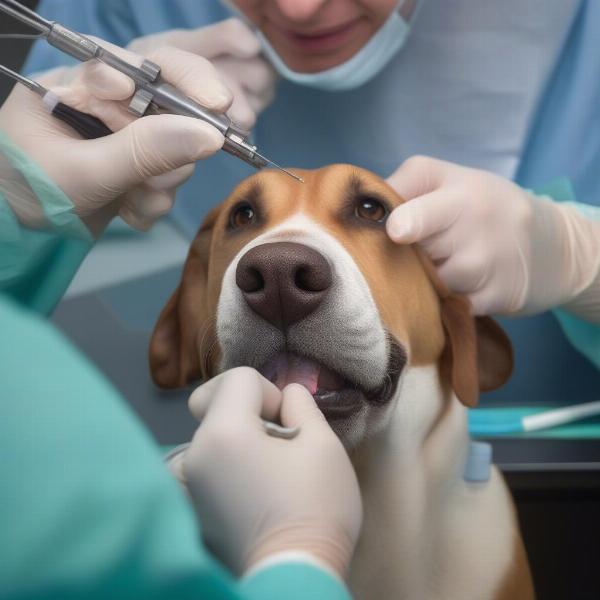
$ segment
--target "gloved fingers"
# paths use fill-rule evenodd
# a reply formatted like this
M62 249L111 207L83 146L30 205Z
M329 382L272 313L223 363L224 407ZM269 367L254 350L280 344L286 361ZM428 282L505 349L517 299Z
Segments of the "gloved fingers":
M463 204L455 201L449 196L447 191L441 190L435 191L415 198L397 207L389 216L386 223L386 229L389 236L395 243L410 244L419 242L446 230L453 225L460 216L463 209Z
M292 428L297 427L305 429L307 425L313 430L320 430L323 426L329 428L326 420L322 412L318 407L313 397L305 387L299 384L290 384L284 388L282 393L281 416L281 422L283 426Z
M488 268L485 249L476 250L474 246L470 246L462 249L451 257L437 266L438 273L444 283L454 292L468 295L472 294L481 289L487 278L489 268Z
M259 55L262 51L261 46L254 32L240 19L233 17L196 31L202 35L195 36L195 43L193 51L208 58L213 58L218 56L227 55L239 58L251 58Z
M275 97L275 85L271 89L265 90L261 93L252 93L248 95L248 101L253 111L258 115L264 111L273 101Z
M232 17L214 24L185 32L181 43L185 44L185 49L210 59L220 56L233 56L239 58L251 58L261 54L261 46L256 36L248 26L239 19Z
M274 78L269 82L270 70L263 65L264 61L257 59L250 59L246 61L248 65L243 65L240 59L225 58L214 61L223 79L233 94L233 102L228 114L233 121L242 128L249 130L254 126L258 114L268 106L274 97Z
M452 232L447 229L422 240L419 244L434 263L438 264L448 259L458 250L456 242L456 236L452 234Z
M171 191L175 193L177 188L187 181L193 174L195 169L195 164L188 164L163 174L152 177L147 180L144 185L145 185L152 190L163 191Z
M156 115L138 119L123 129L110 136L96 140L84 142L86 152L93 155L93 163L98 179L109 179L114 190L124 193L153 176L162 175L189 164L208 157L218 151L224 143L224 138L218 130L203 121L176 115Z
M255 370L248 367L239 367L225 372L211 379L196 389L192 394L188 402L190 411L197 420L225 418L229 420L238 418L247 419L248 415L256 415L268 420L273 421L279 418L282 394L278 388Z
M139 54L146 54L153 49L162 46L171 46L211 59L221 55L230 55L242 58L247 58L258 55L261 50L259 42L249 27L240 20L235 18L231 18L215 24L194 29L177 29L162 33L149 35L136 39L128 45L128 49Z
M137 119L135 116L126 110L126 106L119 102L101 99L91 94L81 85L74 85L67 87L56 87L52 88L52 92L65 104L75 109L95 116L105 123L112 131L119 131Z
M75 72L81 67L80 66L74 67L66 67L59 67L45 71L34 73L28 77L39 83L48 89L58 86L65 86L69 84L77 74Z
M444 161L424 156L413 156L402 163L402 165L391 175L387 178L387 182L400 196L406 200L410 200L419 196L422 196L435 190L442 184L450 167L456 167Z
M150 178L143 184L135 188L125 195L119 210L119 216L134 229L142 231L148 231L156 221L170 212L175 202L177 188L193 174L195 165L191 164L179 168L165 174Z
M135 83L130 77L98 60L94 60L84 63L80 68L80 79L91 93L99 98L107 100L125 100L132 96L135 91ZM89 36L93 41L127 62L137 67L142 65L144 58L140 55L93 36Z
M231 93L220 79L214 66L204 58L177 48L163 46L148 52L147 58L161 67L161 74L164 79L207 108L220 112L226 111L232 103ZM92 94L106 100L126 100L134 94L135 86L133 80L115 69L99 61L91 61L84 66L81 78ZM104 47L131 64L138 66L142 64L144 57L129 50L126 50L100 40L96 40Z
M147 186L143 185L127 194L119 209L118 215L131 227L139 231L148 231L157 220L170 212L175 200L175 189L169 190L153 190Z
M186 95L191 97L204 107L217 112L227 112L233 101L233 94L223 82L216 68L205 58L180 49L166 46L158 49L150 53L148 58L152 61L161 66L163 78Z
M135 84L133 80L115 69L99 61L95 60L85 63L81 76L81 80L91 94L100 99L118 101L124 101L130 98L135 92ZM136 59L135 63L137 67L140 61Z
M476 291L468 295L470 301L472 306L472 312L475 316L492 315L506 315L513 314L522 308L525 300L526 290L513 283L505 294L499 293L499 291L495 286L487 285Z
M188 38L183 34L188 30L180 29L173 29L167 31L143 36L135 39L129 43L125 48L129 51L144 56L158 48L165 46L170 46L182 49L182 50L191 51L183 40Z
M227 112L227 114L235 124L243 129L248 130L252 129L256 122L256 114L252 107L246 94L236 80L230 78L223 74L223 78L233 95L233 101L231 106Z
M475 316L482 316L487 315L500 314L503 312L502 307L498 300L498 295L496 291L484 288L483 289L468 295L469 300L472 308L472 314Z
M247 59L241 59L228 56L215 59L214 63L218 70L226 74L240 83L245 90L251 94L263 99L271 98L274 93L276 78L274 69L263 59L259 57Z
M176 455L168 461L167 466L169 471L177 480L181 485L184 491L187 493L187 482L184 471L184 463L186 450Z

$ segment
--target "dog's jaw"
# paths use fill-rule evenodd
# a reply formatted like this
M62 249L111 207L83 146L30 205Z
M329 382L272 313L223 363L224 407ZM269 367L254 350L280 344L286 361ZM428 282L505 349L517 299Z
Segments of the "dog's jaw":
M222 355L220 369L224 370L245 364L259 369L278 353L284 351L316 360L365 390L376 390L387 377L390 360L390 343L367 283L351 256L333 236L304 215L296 215L270 231L256 238L242 249L228 267L224 275L217 312L217 335ZM239 260L250 249L258 245L281 241L291 241L304 244L320 252L330 262L334 274L332 287L327 297L317 310L289 328L285 334L261 318L249 308L235 282L235 273ZM383 427L391 409L392 401L379 406L366 402L348 418L330 420L331 425L348 447L355 446L366 436Z

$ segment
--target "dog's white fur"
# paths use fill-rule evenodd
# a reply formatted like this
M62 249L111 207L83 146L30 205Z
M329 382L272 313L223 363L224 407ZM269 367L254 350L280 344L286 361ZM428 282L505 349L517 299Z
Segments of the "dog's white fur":
M410 348L406 348L409 360L394 397L384 409L367 405L341 429L336 430L348 447L359 446L352 453L364 498L365 522L349 578L356 598L390 600L479 600L493 598L513 556L516 527L508 492L498 472L493 468L491 480L481 484L467 483L463 478L468 442L465 409L455 397L446 398L436 365L410 367ZM258 367L283 347L283 334L249 309L235 283L235 272L240 258L252 247L270 242L291 241L314 247L330 261L334 274L333 286L322 306L290 330L286 349L310 355L368 388L376 388L385 374L389 350L386 333L365 279L350 255L335 238L306 216L296 215L246 245L228 267L223 280L217 315L217 333L222 352L222 369L248 363L247 341L252 339L252 366Z
M437 368L433 366L408 368L388 427L375 438L366 440L354 455L354 462L362 489L365 509L365 521L350 574L351 587L357 598L428 600L474 600L491 599L509 568L514 554L515 524L509 494L501 477L494 467L489 482L478 484L465 482L463 475L469 440L466 425L466 410L455 397L447 399L439 383Z

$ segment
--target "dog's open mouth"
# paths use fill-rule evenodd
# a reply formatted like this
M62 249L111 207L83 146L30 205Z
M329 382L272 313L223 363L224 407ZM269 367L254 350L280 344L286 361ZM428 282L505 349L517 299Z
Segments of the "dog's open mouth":
M394 339L390 341L390 353L386 377L376 389L368 390L349 380L339 373L312 359L281 351L258 370L281 390L288 384L296 383L302 385L312 394L319 407L329 421L349 417L359 410L364 403L383 404L390 400L396 389L401 372L406 362L405 354L402 348Z

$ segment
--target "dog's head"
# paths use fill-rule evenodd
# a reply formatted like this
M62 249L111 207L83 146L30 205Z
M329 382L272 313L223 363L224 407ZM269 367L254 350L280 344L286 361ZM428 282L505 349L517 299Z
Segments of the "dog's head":
M511 346L503 332L491 319L472 319L468 302L446 290L426 257L415 247L392 244L385 231L386 217L402 200L384 181L367 171L343 164L312 171L299 171L306 183L300 184L275 171L263 171L242 182L224 203L211 211L192 244L180 284L160 316L151 341L150 362L154 381L163 388L179 387L199 378L208 379L224 369L245 365L255 367L280 387L296 381L308 388L336 432L351 446L385 424L399 393L404 372L418 365L436 365L442 379L465 405L475 406L480 391L498 387L509 377L512 366Z

